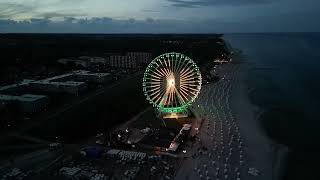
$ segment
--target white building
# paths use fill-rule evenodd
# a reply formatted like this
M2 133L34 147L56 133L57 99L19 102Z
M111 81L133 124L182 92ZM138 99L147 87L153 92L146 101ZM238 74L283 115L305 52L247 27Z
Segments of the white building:
M69 64L78 65L76 66L80 65L84 67L88 67L89 62L83 60L73 59L59 59L58 62L59 63L66 65Z
M0 103L9 104L16 104L21 111L24 112L31 113L36 112L42 109L49 103L49 99L47 96L39 95L25 94L21 96L17 96L7 95L0 94Z
M54 82L43 80L39 81L37 81L30 83L30 88L37 91L47 92L62 93L79 94L84 91L87 90L87 84L84 82L67 81L65 82Z
M23 82L28 82L30 88L34 90L46 92L64 92L72 94L79 94L87 90L88 86L87 87L87 82L100 83L106 83L111 81L112 79L111 75L108 73L91 73L88 71L79 70L81 71L76 71L69 73L64 74L37 81L31 80L26 80Z
M67 167L62 167L59 171L60 174L65 176L66 178L74 180L78 180L80 175L81 169L76 167L71 167L73 168Z
M98 65L102 65L102 66L106 65L108 61L107 60L106 58L99 57L81 56L79 58L71 59L65 58L57 60L60 63L65 65L69 64L80 65L84 67L92 67Z
M101 83L106 83L111 81L112 79L110 73L91 73L88 71L76 71L75 73L74 71L73 78L74 76L76 80L88 82Z
M137 60L134 56L130 56L126 55L125 56L121 55L112 55L114 56L110 56L110 66L113 67L120 68L124 68L131 69L136 68L138 67Z
M137 61L138 64L149 64L152 60L152 54L148 52L128 52L127 55L128 56L134 57Z
M118 157L123 160L142 160L146 158L146 153L141 152L129 151L125 151L114 149L112 149L108 151L107 154L108 155L112 157Z

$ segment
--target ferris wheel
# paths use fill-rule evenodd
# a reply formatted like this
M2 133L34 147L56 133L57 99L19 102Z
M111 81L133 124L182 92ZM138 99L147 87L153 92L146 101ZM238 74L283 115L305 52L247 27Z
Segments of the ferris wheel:
M168 113L177 113L185 111L197 97L200 91L201 87L202 80L201 75L199 69L192 59L182 54L173 52L161 55L155 58L148 66L144 74L143 81L143 90L146 97L149 102L156 108L161 112Z

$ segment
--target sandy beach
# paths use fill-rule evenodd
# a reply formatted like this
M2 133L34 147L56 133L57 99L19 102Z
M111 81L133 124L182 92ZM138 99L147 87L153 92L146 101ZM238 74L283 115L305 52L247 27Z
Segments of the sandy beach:
M198 179L205 178L216 179L214 178L234 179L238 178L243 179L260 179L265 180L278 179L282 179L284 166L286 161L287 148L271 141L265 134L258 121L259 109L250 103L248 96L247 77L247 73L251 65L247 63L245 57L240 54L235 54L231 63L216 66L215 72L222 78L216 83L204 85L198 98L195 104L200 106L203 111L203 115L205 120L198 136L200 140L189 148L190 153L194 158L186 159L182 164L180 169L176 175L176 179ZM199 150L203 147L209 149L203 153L199 154ZM225 153L230 151L229 155Z
M284 169L283 169L286 162L286 156L288 149L284 146L277 144L268 138L264 132L258 120L260 112L259 108L250 103L248 96L247 76L250 66L246 61L244 57L239 54L234 58L237 68L236 76L234 76L231 97L231 107L235 116L239 123L240 129L245 141L248 160L247 164L251 167L255 167L261 172L258 179L282 179Z

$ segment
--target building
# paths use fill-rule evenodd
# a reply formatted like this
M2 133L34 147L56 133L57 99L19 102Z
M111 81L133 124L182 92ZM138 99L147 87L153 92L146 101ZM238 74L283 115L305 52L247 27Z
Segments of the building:
M107 155L111 157L116 158L120 152L120 150L116 149L112 149L108 151L107 154Z
M148 52L128 52L127 55L128 56L134 57L137 61L137 62L139 65L144 64L149 64L152 60L152 54Z
M54 82L42 80L41 81L37 81L30 83L30 88L37 91L55 93L66 93L73 94L77 95L87 90L87 84L84 82L67 81L65 82Z
M75 72L74 72L72 76L73 76L75 80L80 81L90 82L97 83L106 83L111 81L112 79L112 77L110 73L91 73L88 71L77 71Z
M27 113L33 113L45 108L49 102L49 97L43 95L27 94L23 94L26 92L31 92L29 91L40 93L46 92L53 93L65 93L77 95L80 94L88 89L88 83L106 83L112 81L112 76L108 73L92 73L88 71L76 71L56 76L41 80L30 80L26 79L22 82L6 86L0 87L0 104L2 109L9 105L14 105L19 111Z
M51 77L40 81L53 82L61 82L72 81L81 82L98 83L106 83L111 81L112 79L111 74L109 73L91 73L90 71L82 70L79 70L57 76Z
M137 60L134 56L130 56L126 55L125 56L121 55L114 55L110 56L110 66L115 68L119 68L130 69L138 68L138 65Z
M112 79L111 75L108 73L92 73L88 71L79 70L81 71L76 71L69 73L64 74L37 81L33 80L26 80L25 79L24 84L28 84L28 88L32 90L34 90L42 92L65 93L74 94L76 95L81 93L87 90L88 86L87 83L106 83L111 81Z
M177 151L178 148L183 141L183 139L185 139L191 129L192 125L190 124L184 124L183 126L176 137L173 140L170 145L167 149L169 149L167 150L173 152Z
M99 173L99 171L95 169L93 170L87 170L91 168L87 167L63 167L59 170L59 174L63 176L64 176L64 178L71 180L80 180L84 179L97 180L105 180L110 179L109 176L106 175L102 173Z
M81 65L82 66L85 68L93 68L99 66L103 66L107 65L108 60L105 58L99 57L81 56L77 58L65 58L57 60L57 62L62 64L65 65L69 65L69 64L77 66Z
M0 94L10 94L14 92L22 91L27 90L33 90L43 92L55 92L59 93L63 92L73 94L78 94L86 90L87 90L87 83L106 83L112 81L112 76L108 73L92 73L88 71L75 71L72 72L56 76L41 80L29 80L27 79L19 83L11 85L0 87Z
M41 95L25 94L20 96L6 95L0 94L0 103L3 104L13 104L17 105L18 109L23 112L28 113L33 113L38 111L42 109L49 103L49 99L47 96Z
M88 65L89 63L83 60L73 59L60 59L59 58L58 63L64 64L62 65L67 65L71 64L77 66L82 65L80 66L86 67L90 66Z
M79 59L82 60L86 61L90 63L93 63L102 64L106 63L106 58L100 57L96 57L84 56L80 56Z
M28 175L20 169L18 168L0 168L0 179L3 180L19 179L23 179L27 178Z
M29 80L25 80L19 83L14 84L0 87L0 94L9 94L13 92L17 92L18 91L23 90L29 85L30 81Z
M112 157L114 158L118 157L122 160L135 160L133 161L138 160L142 160L146 158L146 153L140 152L128 151L118 150L116 149L112 149L107 152L107 155Z
M68 179L73 180L78 180L80 176L81 169L76 167L71 167L73 168L67 167L62 167L59 171L60 174L64 176Z

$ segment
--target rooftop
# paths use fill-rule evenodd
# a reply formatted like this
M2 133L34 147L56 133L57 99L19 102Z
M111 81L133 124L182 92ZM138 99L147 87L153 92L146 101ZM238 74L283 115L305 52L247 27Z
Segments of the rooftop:
M30 102L40 100L40 99L47 98L47 97L43 95L39 95L25 94L21 96L16 96L6 95L0 94L0 100L9 101L19 101Z

